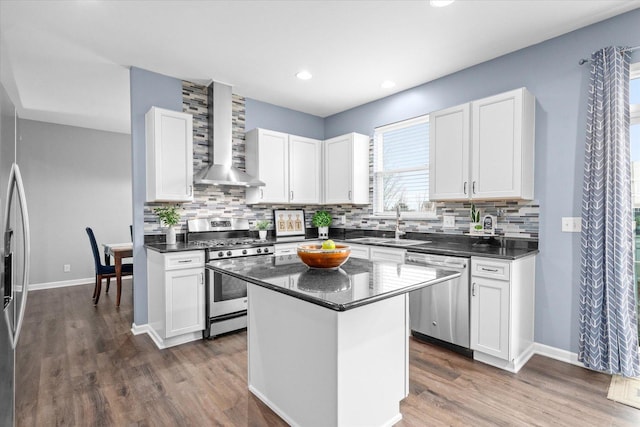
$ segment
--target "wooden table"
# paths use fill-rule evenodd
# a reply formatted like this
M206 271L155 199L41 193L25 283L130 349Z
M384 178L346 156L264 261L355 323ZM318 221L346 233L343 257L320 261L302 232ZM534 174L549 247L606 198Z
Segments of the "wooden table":
M129 258L133 256L133 243L118 243L116 244L104 244L105 262L108 266L110 263L110 257L113 256L115 261L115 268L117 288L117 295L116 306L120 305L121 294L122 268L122 258Z

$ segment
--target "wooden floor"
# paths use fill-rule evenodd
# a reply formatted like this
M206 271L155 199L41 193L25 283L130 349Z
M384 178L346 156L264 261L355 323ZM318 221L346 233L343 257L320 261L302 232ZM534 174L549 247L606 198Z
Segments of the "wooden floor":
M130 331L132 320L132 299L130 282L125 280L121 308L115 308L115 289L101 299L97 308L91 302L92 285L87 285L30 292L24 327L18 351L17 426L132 426L276 426L287 425L247 390L246 332L228 335L211 341L200 341L160 351L146 335L133 336ZM401 404L403 419L397 426L471 425L476 426L512 425L549 425L640 426L640 411L605 399L611 377L540 356L534 356L518 374L511 374L430 345L411 341L410 394Z

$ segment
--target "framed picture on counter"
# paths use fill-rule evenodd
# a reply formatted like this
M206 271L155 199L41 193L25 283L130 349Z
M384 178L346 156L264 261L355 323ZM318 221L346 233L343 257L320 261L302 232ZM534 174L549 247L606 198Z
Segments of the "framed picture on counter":
M303 236L305 235L305 221L304 210L290 210L286 209L282 210L274 210L274 225L276 237Z

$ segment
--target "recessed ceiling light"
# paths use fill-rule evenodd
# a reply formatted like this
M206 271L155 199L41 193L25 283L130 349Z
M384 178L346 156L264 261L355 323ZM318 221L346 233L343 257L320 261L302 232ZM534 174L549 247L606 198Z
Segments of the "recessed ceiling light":
M305 70L299 71L296 75L297 78L303 80L308 80L312 78L312 74L309 72Z
M386 89L392 88L396 85L395 82L389 80L385 80L385 81L381 83L381 88Z
M453 0L430 0L430 5L433 7L444 7L449 5L453 3L455 1Z

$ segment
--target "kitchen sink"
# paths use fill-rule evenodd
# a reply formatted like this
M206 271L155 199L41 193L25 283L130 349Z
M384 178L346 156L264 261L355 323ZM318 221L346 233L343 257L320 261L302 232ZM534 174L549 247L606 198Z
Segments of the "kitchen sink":
M374 237L363 237L361 238L348 239L347 243L351 242L355 243L370 244L379 244L386 245L399 246L403 247L427 243L431 243L431 241L420 240L400 239L394 239Z

